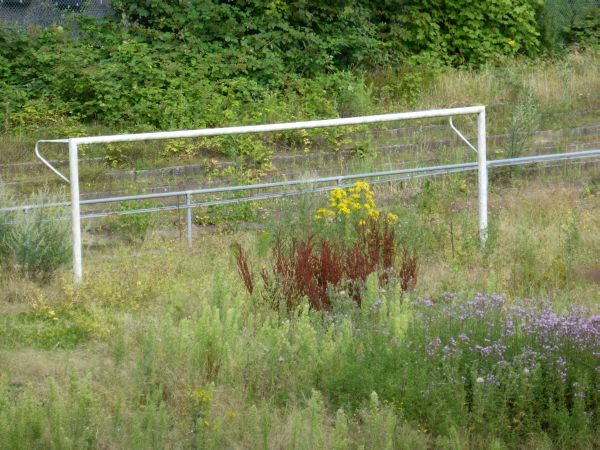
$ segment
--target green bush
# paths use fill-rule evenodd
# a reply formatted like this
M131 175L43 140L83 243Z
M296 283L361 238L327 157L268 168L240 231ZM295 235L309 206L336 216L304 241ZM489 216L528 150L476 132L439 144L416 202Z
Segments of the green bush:
M118 218L116 228L127 236L130 241L138 241L143 242L152 223L151 213L136 213L132 214L127 212L141 209L152 208L161 206L149 200L144 201L140 200L136 201L122 202L117 205L116 211L123 213L118 215Z
M49 275L70 259L71 249L70 238L70 224L60 208L40 208L17 212L1 217L6 223L0 226L0 255L3 259L16 268L32 276L40 276L45 277ZM28 203L35 204L52 203L53 199L44 194L31 196Z
M245 123L255 123L363 114L378 108L382 95L393 96L382 100L414 99L414 91L431 68L449 64L474 66L491 62L504 55L535 54L539 49L534 0L507 0L479 4L464 0L395 3L381 0L353 2L345 0L328 3L312 0L290 2L228 1L153 2L148 0L119 0L112 3L121 14L121 21L78 18L77 40L67 28L51 27L28 34L0 27L0 85L2 92L0 119L5 130L74 120L91 121L144 129L195 128ZM365 83L364 70L393 67L396 88L377 90Z
M587 45L597 45L600 40L600 16L597 0L545 0L538 14L538 22L543 44L551 50L556 50L565 45L575 43Z
M409 54L426 55L456 65L474 64L476 65L494 62L499 56L520 54L535 55L539 50L535 11L539 1L533 0L506 0L490 2L475 2L468 0L410 0L405 2L390 15L390 34L396 37L405 47Z

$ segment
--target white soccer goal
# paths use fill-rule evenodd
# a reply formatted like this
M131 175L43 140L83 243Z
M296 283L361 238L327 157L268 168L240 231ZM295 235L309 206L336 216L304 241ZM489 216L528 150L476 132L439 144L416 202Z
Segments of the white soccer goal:
M80 206L78 146L86 144L105 144L110 143L172 139L270 132L366 124L425 118L448 117L450 126L459 136L464 141L477 152L478 181L479 191L479 229L481 242L485 243L487 236L487 210L488 180L486 154L486 114L484 106L467 107L387 114L300 122L192 130L84 137L37 141L35 151L39 159L54 172L70 184L71 199L73 260L74 284L80 283L83 277ZM69 156L70 178L66 177L48 162L39 152L39 143L56 142L68 143ZM452 116L465 115L477 114L477 147L473 146L456 128L452 122ZM191 216L191 206L188 201L188 220Z

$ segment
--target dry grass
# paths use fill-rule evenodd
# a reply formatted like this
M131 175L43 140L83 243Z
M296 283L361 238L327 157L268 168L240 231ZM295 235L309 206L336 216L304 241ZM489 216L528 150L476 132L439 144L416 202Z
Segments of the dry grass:
M600 107L600 77L598 77L598 66L600 62L600 56L597 51L589 50L583 53L575 51L568 54L562 61L550 60L546 61L540 60L532 61L528 60L512 61L501 68L488 67L478 71L468 71L451 69L436 77L429 87L425 89L419 103L424 108L461 106L475 104L493 105L513 101L514 90L520 86L527 86L531 88L541 110L550 112L567 108L575 108L592 112Z

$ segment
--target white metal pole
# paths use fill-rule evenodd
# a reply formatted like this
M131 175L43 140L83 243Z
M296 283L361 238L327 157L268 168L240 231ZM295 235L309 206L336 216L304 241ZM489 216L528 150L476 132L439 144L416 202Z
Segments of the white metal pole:
M74 280L76 286L81 282L83 273L82 266L81 222L80 211L79 177L78 172L78 151L77 144L73 139L69 139L68 145L69 149L70 182L71 192L71 203L72 225L72 243Z
M191 194L187 192L186 197L187 219L187 232L188 246L191 250L192 246L192 219L191 198Z
M488 177L486 151L486 115L485 109L479 113L477 119L478 141L477 145L478 151L478 173L479 195L479 227L481 244L484 245L486 243L488 235L488 213L487 209L488 197Z

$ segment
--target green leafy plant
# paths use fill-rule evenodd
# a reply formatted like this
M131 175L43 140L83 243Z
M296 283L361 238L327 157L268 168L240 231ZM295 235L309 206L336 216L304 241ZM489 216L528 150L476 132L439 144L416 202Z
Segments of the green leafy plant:
M256 202L243 202L229 205L212 205L207 207L201 212L194 215L194 223L201 225L213 225L222 231L233 231L241 224L256 221L258 218L259 208Z
M155 207L159 206L155 203L150 201L132 201L128 202L123 202L119 203L116 210L126 214L119 214L116 229L124 233L130 241L134 241L143 242L146 236L148 230L152 223L152 217L151 213L131 213L127 214L127 212L142 209Z
M123 143L117 144L109 144L106 149L105 158L106 163L111 167L115 168L120 167L127 167L136 168L136 164L143 154L143 148L139 144Z
M5 223L0 226L0 255L10 265L32 276L46 278L70 259L71 252L70 235L70 227L63 208L51 207L47 208L36 208L25 210L20 210L8 215L3 215L0 219ZM31 196L28 201L33 204L43 204L56 202L56 198L44 193Z

